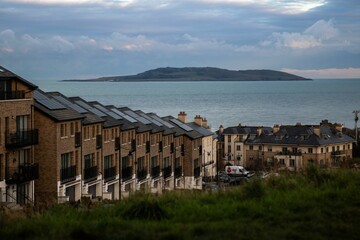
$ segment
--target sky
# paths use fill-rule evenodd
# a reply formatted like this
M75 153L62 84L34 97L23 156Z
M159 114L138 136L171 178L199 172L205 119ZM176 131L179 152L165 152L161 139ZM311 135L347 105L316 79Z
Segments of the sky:
M360 78L360 0L170 0L0 0L0 65L28 80L84 79L105 76L131 75L160 67L215 67L233 70L260 69L278 70L311 78Z

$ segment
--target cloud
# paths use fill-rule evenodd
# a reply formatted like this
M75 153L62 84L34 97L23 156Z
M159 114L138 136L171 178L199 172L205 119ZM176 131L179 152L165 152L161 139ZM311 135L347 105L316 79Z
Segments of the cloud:
M323 20L319 20L305 30L301 33L294 32L294 33L285 32L279 33L280 32L275 32L266 40L260 43L260 45L265 46L276 46L274 47L279 48L304 49L310 49L318 47L326 47L330 46L332 47L336 46L341 47L349 47L349 42L342 39L340 32L334 25L332 20L327 21Z
M282 71L298 75L309 78L316 79L322 79L320 78L328 79L335 78L333 79L346 78L360 78L360 68L345 68L341 69L337 68L319 69L315 69L303 70L297 69L283 68Z

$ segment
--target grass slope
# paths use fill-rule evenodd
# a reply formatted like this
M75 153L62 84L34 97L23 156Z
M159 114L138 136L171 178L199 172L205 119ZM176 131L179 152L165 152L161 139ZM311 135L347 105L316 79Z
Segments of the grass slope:
M144 194L138 194L124 201L111 204L86 205L82 204L76 207L68 205L60 205L44 210L31 210L24 215L16 216L1 215L0 223L1 227L0 234L0 239L15 239L19 238L36 239L190 239L358 239L359 235L360 209L360 171L344 170L331 172L314 168L310 168L303 174L281 176L263 180L256 179L242 186L215 193L191 192L172 192L159 196L155 196Z

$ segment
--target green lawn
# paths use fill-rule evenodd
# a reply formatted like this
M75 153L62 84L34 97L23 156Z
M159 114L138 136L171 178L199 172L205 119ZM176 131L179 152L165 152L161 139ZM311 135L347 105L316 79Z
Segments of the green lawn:
M59 205L49 208L38 207L26 209L24 213L16 213L10 215L3 212L0 216L0 239L172 239L324 239L359 239L360 233L360 171L352 170L322 170L311 166L304 174L288 174L263 180L255 179L241 186L218 192L172 192L159 196L139 194L120 202L73 206L67 205Z

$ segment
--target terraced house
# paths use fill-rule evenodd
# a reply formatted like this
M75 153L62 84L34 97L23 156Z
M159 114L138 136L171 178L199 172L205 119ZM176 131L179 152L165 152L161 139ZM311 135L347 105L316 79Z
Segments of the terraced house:
M38 87L4 68L0 66L0 202L20 204L34 203L34 181L39 177L39 166L35 163L34 152L34 147L38 142L38 129L36 129L34 122L34 101L33 96L34 92Z
M274 125L273 128L267 127L251 127L243 126L231 127L223 130L223 137L224 149L223 160L238 165L242 165L252 169L286 170L295 171L299 171L305 168L309 164L315 164L324 167L337 167L348 164L352 157L352 152L354 139L343 133L343 124L329 124L326 120L317 125L303 125L299 124L293 125Z

